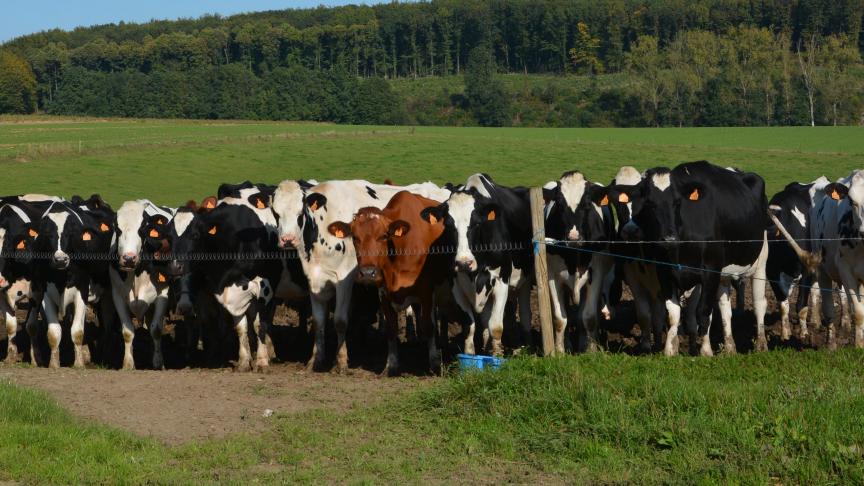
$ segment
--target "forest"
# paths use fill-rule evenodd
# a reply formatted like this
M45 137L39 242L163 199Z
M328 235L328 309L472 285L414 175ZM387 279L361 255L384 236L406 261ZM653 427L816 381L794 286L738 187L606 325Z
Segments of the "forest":
M864 124L864 69L862 65L864 0L434 0L418 2L271 11L230 16L90 26L68 31L52 30L19 37L0 45L0 112L132 117L305 120L371 124L562 126L743 126Z

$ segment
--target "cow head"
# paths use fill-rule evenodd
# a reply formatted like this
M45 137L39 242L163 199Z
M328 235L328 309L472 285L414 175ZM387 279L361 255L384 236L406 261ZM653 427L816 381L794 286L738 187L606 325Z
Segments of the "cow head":
M183 275L189 271L189 256L198 250L200 240L218 230L208 226L203 216L214 210L217 202L215 197L208 197L203 200L200 206L193 201L189 201L184 207L179 208L165 229L165 234L170 250L171 257L170 272L175 275Z
M395 256L396 240L404 237L411 229L410 224L403 220L393 220L387 217L379 208L367 207L359 210L350 225L343 222L333 222L328 227L328 231L338 238L351 238L357 254L358 266L357 281L361 283L379 286L384 282L383 268L385 268L387 261Z
M475 253L475 249L488 247L491 249L495 242L507 239L506 229L500 224L501 210L492 200L479 194L475 188L452 193L449 199L440 205L421 210L421 218L432 224L444 221L447 229L451 234L455 233L457 244L455 259L457 271L476 272L479 266Z
M840 204L848 204L848 215L844 215L841 219L848 228L846 232L857 237L864 237L864 170L859 170L854 172L849 179L848 186L839 182L831 183L825 186L823 190L826 196L836 201Z
M607 193L609 204L615 211L618 234L618 237L623 239L623 228L632 220L634 202L639 200L639 185L642 180L642 175L634 167L626 166L620 169L611 183Z
M129 271L135 269L140 262L144 251L153 252L158 251L163 245L163 241L166 237L166 229L168 222L168 216L159 212L153 212L151 202L143 200L125 201L117 211L116 222L117 244L118 264L122 270Z
M27 265L32 261L32 253L35 249L34 244L37 231L32 223L23 221L13 214L5 215L5 206L0 212L0 289L4 289L12 284L10 277L7 273L7 264L12 265L16 263Z
M37 251L51 255L49 262L54 269L65 270L70 266L72 255L85 254L96 254L107 250L106 238L110 240L110 232L101 232L99 220L90 217L82 211L78 211L70 205L65 203L55 203L47 212L40 222L35 243Z
M272 209L277 221L279 238L278 244L279 248L286 249L297 248L303 240L303 233L309 224L313 223L311 216L318 211L324 210L327 200L326 196L316 193L306 193L310 186L303 181L287 180L279 184L273 194Z
M607 217L604 213L604 206L608 205L607 188L599 184L593 183L584 178L583 174L577 171L564 173L557 183L548 185L543 189L545 198L548 202L548 211L546 216L547 226L547 235L553 238L560 239L579 244L585 241L608 239L611 235L607 234L606 225Z
M648 170L634 190L627 192L632 211L630 220L621 227L621 235L626 240L633 241L642 240L666 242L672 242L678 240L677 223L677 212L682 202L679 189L675 187L671 171L667 168L657 168ZM698 200L700 196L698 189L694 194L688 195L691 199Z

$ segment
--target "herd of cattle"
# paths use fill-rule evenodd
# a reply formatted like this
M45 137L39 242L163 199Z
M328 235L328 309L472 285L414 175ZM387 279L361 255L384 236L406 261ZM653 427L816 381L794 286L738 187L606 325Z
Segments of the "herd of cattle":
M399 372L399 311L413 312L433 373L442 366L437 312L447 300L463 312L464 353L481 349L500 356L508 299L515 300L522 332L516 341L531 345L531 291L535 277L529 189L498 185L486 174L474 174L462 185L422 183L402 187L359 180L322 182L287 179L277 186L249 183L220 185L216 196L173 209L144 200L125 201L116 212L97 195L83 200L29 194L0 198L0 303L6 322L9 361L21 360L19 328L26 328L32 363L58 368L64 325L74 348L74 367L90 362L90 343L107 346L112 336L123 335L123 369L134 369L133 344L137 327L147 327L153 339L152 367L163 368L162 337L169 311L176 310L197 337L220 325L237 331L236 369L265 370L274 354L270 332L278 304L306 306L314 319L314 341L309 368L324 368L326 324L332 313L337 343L335 365L338 371L348 369L346 336L355 286L377 287L383 330L389 344L385 372ZM762 177L702 161L644 171L623 166L608 186L589 181L575 170L543 186L548 275L556 349L565 352L567 323L581 323L581 349L596 350L598 327L619 305L623 281L632 293L643 349L677 354L677 332L683 319L692 354L713 354L708 332L714 316L722 322L724 352L733 352L731 286L750 278L756 322L756 350L765 350L766 283L770 283L780 304L782 339L790 339L790 294L794 285L809 290L810 302L798 302L801 337L807 336L807 321L821 326L819 295L827 322L829 346L834 346L833 301L834 283L853 313L855 346L864 348L864 303L861 298L864 269L861 236L864 231L864 170L832 183L823 177L811 183L792 183L768 202ZM101 333L85 341L85 314L90 305ZM41 356L40 337L51 356ZM28 310L19 324L16 308Z

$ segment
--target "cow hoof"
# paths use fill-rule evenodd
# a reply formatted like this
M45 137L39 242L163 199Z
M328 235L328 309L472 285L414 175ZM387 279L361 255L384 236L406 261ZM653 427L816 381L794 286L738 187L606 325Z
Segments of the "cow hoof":
M381 372L379 376L383 378L392 377L396 377L400 375L399 369L396 367L386 366L384 370Z
M6 357L5 362L7 364L15 364L19 362L20 362L20 357L17 351L10 350Z
M600 351L600 349L596 342L592 342L587 345L586 349L586 353L595 353Z
M722 347L722 354L727 355L733 355L737 354L737 348L735 344L734 340L730 339L725 341Z
M251 369L251 365L249 360L242 360L244 361L239 361L236 365L234 369L234 371L239 372L249 372Z
M641 339L638 346L638 351L643 354L648 354L651 352L652 348L652 344L650 340L648 339Z
M314 357L308 361L306 366L306 370L310 372L320 372L324 371L324 359L315 359Z
M85 367L83 360L76 360L73 364L73 368L78 369L84 369Z
M348 375L352 374L350 370L347 365L337 364L338 365L334 367L334 372L339 375Z
M53 358L49 361L49 366L48 364L49 369L58 369L60 368L60 364L59 359Z
M270 370L269 361L260 359L255 361L253 368L253 371L260 373L268 373Z
M763 337L756 339L755 348L756 352L768 351L768 347L767 340Z

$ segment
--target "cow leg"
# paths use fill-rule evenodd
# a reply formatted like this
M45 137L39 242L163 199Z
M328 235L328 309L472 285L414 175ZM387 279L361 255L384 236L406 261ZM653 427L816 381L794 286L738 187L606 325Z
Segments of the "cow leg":
M786 290L784 295L777 295L778 298L783 297L779 304L781 315L781 341L788 341L791 337L791 329L790 312L791 308L790 303L790 296L796 284L793 281Z
M433 300L432 289L427 289L421 297L420 311L419 316L420 329L426 341L430 370L433 375L440 375L442 366L441 354L437 345L437 334L435 331L435 320L433 314L434 309Z
M244 314L240 316L232 316L233 323L235 331L237 334L239 343L238 350L238 357L234 370L240 372L246 372L251 370L251 355L248 330L248 321L247 314Z
M847 296L854 311L854 320L855 324L854 329L855 334L854 341L856 348L864 348L864 301L862 301L862 295L864 295L864 285L859 284L857 288L858 293L853 295L847 288Z
M594 352L600 350L597 343L598 317L598 307L600 304L600 300L602 289L602 279L598 279L596 274L594 278L587 288L586 297L582 303L582 321L586 336L586 352ZM591 271L596 271L598 268L592 268Z
M564 300L566 297L563 284L555 278L549 279L549 288L555 336L555 352L562 355L565 353L565 334L567 323L566 303Z
M767 351L768 347L765 329L765 317L767 309L766 288L766 265L768 252L767 239L763 244L763 248L757 261L753 276L751 278L751 284L753 299L753 305L756 322L756 340L755 347L756 351Z
M820 294L821 290L818 280L813 280L809 292L808 314L809 319L799 319L800 328L799 329L799 339L803 341L808 338L809 334L808 329L808 320L817 330L821 325L821 311Z
M314 323L315 336L311 358L307 364L307 370L314 371L321 371L324 365L325 353L325 331L328 314L328 309L327 302L320 300L314 294L310 300Z
M341 289L337 289L334 313L334 322L337 335L337 344L336 369L337 373L343 373L348 371L348 356L346 338L353 285L353 279L349 278L341 283Z
M828 350L836 350L835 329L834 297L833 286L833 282L827 274L820 273L819 281L820 287L820 294L821 304L820 308L823 326L827 322L827 344ZM846 280L841 278L841 282Z
M157 297L153 305L154 309L150 324L150 331L153 342L153 355L152 360L153 368L157 370L164 369L164 362L161 341L164 328L164 318L167 311L168 305L167 288L164 296Z
M17 332L18 322L14 310L14 302L12 302L10 308L3 309L7 335L7 352L6 363L12 364L19 362L19 356L17 347L15 343L15 339ZM7 295L1 295L3 307L6 307Z
M721 285L718 291L718 307L720 312L720 316L723 328L723 333L724 341L722 351L723 354L736 354L737 350L732 331L732 307L730 299L730 287L727 285Z
M839 294L841 309L841 328L846 331L851 330L851 321L855 319L850 314L850 309L851 299L850 290L845 285L841 287Z
M397 313L391 301L385 297L381 299L381 310L383 314L385 333L388 343L388 352L386 365L382 375L395 376L399 374L399 359L398 355L399 345L399 323Z
M651 302L648 298L647 293L641 285L632 278L626 279L631 273L628 267L625 271L625 280L628 280L628 285L632 295L638 323L640 330L640 340L639 347L640 351L646 353L650 352L652 344L651 337L652 330L651 327L652 323Z
M270 334L271 327L276 308L276 302L270 302L266 303L260 302L259 303L263 310L256 313L255 328L256 335L258 339L258 346L256 352L256 361L254 365L255 371L261 372L265 372L269 370L270 359L275 358L275 351Z
M680 322L681 308L680 303L673 295L673 298L666 300L665 304L667 312L669 326L666 337L664 352L665 356L676 356L678 353L678 344L677 335Z
M83 368L89 359L89 355L85 358L84 347L88 346L84 342L86 303L83 296L86 295L86 289L82 290L74 287L66 290L71 294L74 309L71 330L71 338L73 343L75 356L74 368Z
M499 356L503 355L503 347L502 340L504 325L504 315L510 286L499 278L494 285L492 298L494 299L491 312L489 316L487 330L491 334L492 342L492 352L493 356Z
M464 343L464 347L463 352L466 354L475 355L475 340L476 322L477 318L474 312L473 306L469 303L458 282L454 282L451 292L457 305L470 319L470 323L467 327L466 337Z
M40 329L38 317L41 306L37 303L42 301L43 297L34 293L31 297L31 302L30 309L28 313L25 327L30 339L30 352L31 364L34 366L41 366L43 362L38 338Z
M521 327L522 331L522 344L530 348L532 345L532 317L530 299L531 286L530 283L525 283L517 289L517 294Z
M62 335L62 330L59 319L57 302L61 300L57 289L53 284L49 284L49 286L43 297L43 309L47 326L47 338L50 350L49 368L60 368L59 348Z

